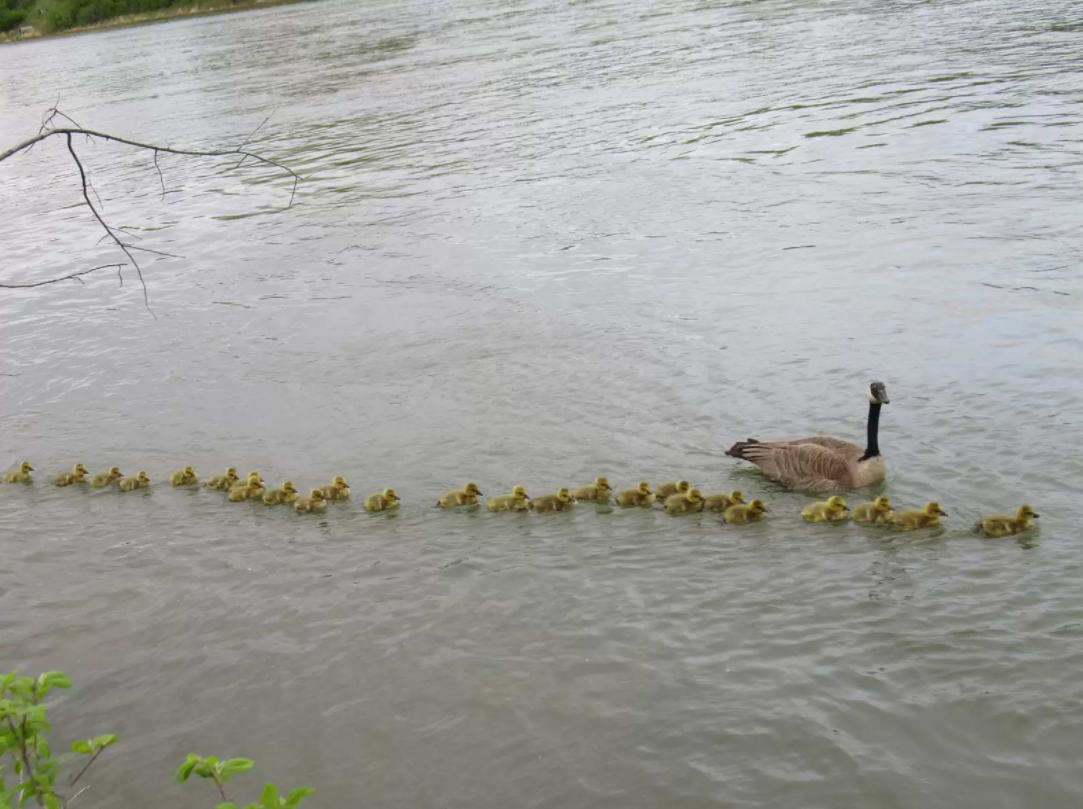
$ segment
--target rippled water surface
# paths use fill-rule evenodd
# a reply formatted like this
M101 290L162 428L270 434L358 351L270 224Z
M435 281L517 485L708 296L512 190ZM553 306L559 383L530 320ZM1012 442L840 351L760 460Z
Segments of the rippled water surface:
M569 807L1070 807L1083 803L1083 591L1078 510L1082 465L1083 19L1073 0L543 2L329 1L0 47L0 145L32 134L55 99L82 125L155 142L216 148L238 144L274 112L249 145L306 176L291 210L289 180L272 168L161 156L165 195L149 154L76 140L109 220L177 259L142 253L152 318L132 271L0 295L1 466L31 458L43 479L75 463L148 470L157 482L188 462L206 475L232 464L307 487L345 473L360 494L393 484L407 502L396 517L364 515L356 501L317 519L166 486L130 495L38 486L0 489L0 669L67 669L77 684L53 710L60 739L114 730L125 743L97 765L83 807L188 807L216 799L207 784L178 787L168 777L187 751L255 757L259 765L234 796L248 801L264 778L318 787L312 806ZM804 526L797 515L807 496L778 489L722 454L735 439L824 433L861 440L869 379L889 382L880 436L897 505L939 497L951 514L943 532L899 537L852 527ZM60 141L0 164L2 283L28 282L117 260L79 200L76 171ZM710 490L740 486L769 500L771 520L741 531L709 517L579 507L571 514L515 516L434 511L438 493L473 478L490 494L524 482L535 494L599 475L627 484L686 476ZM977 514L1026 501L1043 513L1041 533L1019 541L979 541L967 529Z

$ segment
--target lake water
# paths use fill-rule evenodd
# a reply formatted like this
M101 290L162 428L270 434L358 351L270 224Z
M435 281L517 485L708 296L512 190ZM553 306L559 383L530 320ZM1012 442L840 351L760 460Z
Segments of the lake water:
M0 489L0 669L67 669L76 683L52 711L58 740L115 731L123 742L92 769L81 807L214 805L214 789L169 781L186 752L256 758L231 797L252 801L265 779L318 788L309 806L570 807L1076 808L1083 800L1083 574L1078 506L1083 463L1083 202L1083 20L1074 0L542 2L328 1L0 47L0 146L31 136L54 101L83 126L173 146L233 147L271 115L249 145L306 176L289 210L290 182L273 168L161 156L165 196L149 154L75 140L109 220L177 259L142 253L152 318L132 270L0 296L1 466L32 459L42 481L75 463L147 470L158 483L187 463L206 475L233 465L308 488L345 473L359 494L394 485L406 501L398 516L365 515L356 500L313 519L166 485L132 495L38 486ZM824 433L863 440L868 381L888 382L880 438L897 507L939 498L951 515L939 533L904 536L800 523L806 495L783 491L722 453L734 440ZM119 260L79 201L76 171L60 139L0 165L2 282L28 282ZM709 490L739 488L768 500L770 520L741 530L707 517L581 507L561 515L454 514L430 508L440 492L476 479L488 495L523 482L534 495L600 475L624 486L685 476ZM1030 501L1043 516L1041 532L1022 540L982 541L968 532L974 517Z

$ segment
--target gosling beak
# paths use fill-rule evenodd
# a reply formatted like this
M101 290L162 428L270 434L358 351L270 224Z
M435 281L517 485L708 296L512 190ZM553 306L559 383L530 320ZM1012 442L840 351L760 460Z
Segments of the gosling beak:
M938 513L942 516L949 516L948 512L942 510Z
M1032 514L1032 518L1039 518L1041 515L1037 513Z

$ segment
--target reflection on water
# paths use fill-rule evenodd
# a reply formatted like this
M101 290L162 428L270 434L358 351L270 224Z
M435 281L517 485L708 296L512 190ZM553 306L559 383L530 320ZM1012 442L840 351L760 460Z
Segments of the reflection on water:
M236 145L274 110L252 145L306 175L293 209L280 171L163 156L164 200L150 156L95 143L80 146L111 221L133 227L145 246L184 257L147 259L153 321L136 285L107 276L0 297L0 374L1 466L30 457L45 475L81 462L148 470L157 481L189 462L206 475L232 464L307 487L346 473L359 494L394 485L407 502L399 515L364 515L356 502L312 519L167 486L127 495L37 487L0 490L0 661L27 669L66 668L77 682L54 716L62 738L114 730L126 741L99 769L86 799L103 807L192 805L168 776L187 751L256 757L259 778L319 787L313 805L570 806L1070 806L1083 797L1073 744L1083 724L1078 678L1083 602L1069 488L1082 472L1080 373L1080 32L1073 2L792 2L356 3L329 1L0 48L0 144L28 137L59 93L63 108L86 126L180 146ZM854 526L803 526L804 496L783 491L721 454L735 439L824 433L861 440L868 380L884 377L893 395L880 427L891 497L903 507L937 496L952 514L941 534L899 537ZM44 278L116 259L79 201L72 169L59 142L2 165L4 281ZM431 509L439 493L473 478L493 492L521 482L540 493L599 474L622 486L683 476L710 490L740 487L770 501L772 519L738 532L705 517L583 507L557 515L457 514ZM1019 542L978 540L967 530L977 514L1036 503L1043 530Z

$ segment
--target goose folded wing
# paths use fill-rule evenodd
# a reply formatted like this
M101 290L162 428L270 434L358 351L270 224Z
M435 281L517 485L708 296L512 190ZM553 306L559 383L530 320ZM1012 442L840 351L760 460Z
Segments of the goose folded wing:
M756 444L746 448L744 458L758 465L770 478L788 486L817 491L833 491L849 488L851 475L847 459L826 447L815 443Z
M804 444L821 446L847 458L861 458L865 452L864 448L851 442L827 436L811 436L811 437L784 442L791 444Z

